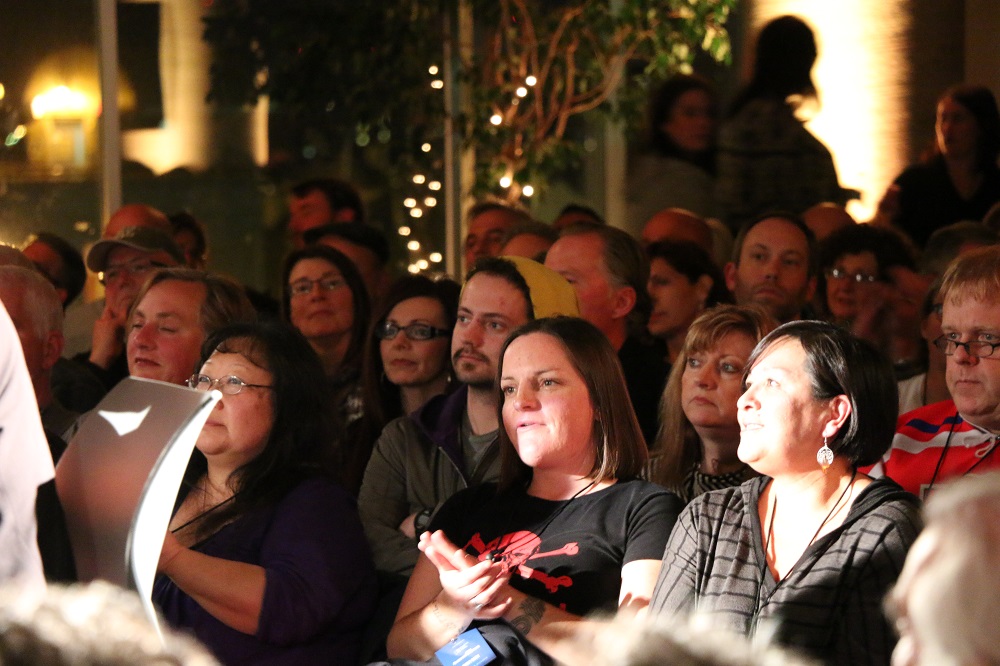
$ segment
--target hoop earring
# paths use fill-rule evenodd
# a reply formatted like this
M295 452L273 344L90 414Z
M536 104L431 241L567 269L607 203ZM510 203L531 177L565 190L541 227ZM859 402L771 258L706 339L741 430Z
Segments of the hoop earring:
M823 446L818 451L816 457L818 463L825 473L834 460L834 452L829 448L827 439L824 435L823 442Z

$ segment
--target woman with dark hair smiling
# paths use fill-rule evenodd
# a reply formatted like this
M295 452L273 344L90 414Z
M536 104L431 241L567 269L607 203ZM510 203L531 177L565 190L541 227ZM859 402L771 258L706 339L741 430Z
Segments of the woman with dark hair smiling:
M330 439L329 397L315 353L297 332L278 322L232 325L213 334L205 345L201 369L188 383L197 390L218 389L223 393L200 434L163 544L153 598L171 624L189 629L225 664L269 663L280 664L353 663L358 658L362 633L375 602L375 573L354 503L347 492L328 479L327 443Z
M670 538L650 611L669 614L697 612L716 620L720 625L750 636L762 631L781 644L794 646L829 664L888 664L896 636L882 613L882 600L900 572L907 551L921 529L918 500L888 479L872 480L857 468L877 462L890 445L895 429L896 405L895 379L889 362L874 346L827 322L789 322L770 333L757 345L748 361L743 395L738 399L738 419L741 429L738 457L761 475L739 486L705 493L687 506Z
M582 319L560 317L536 320L516 330L503 347L499 372L501 469L500 487L491 484L460 492L445 503L420 541L421 557L408 584L388 641L389 656L426 660L472 625L507 663L547 663L566 655L564 639L585 625L583 616L597 610L640 609L647 604L659 567L659 556L680 505L675 496L636 478L646 458L646 448L629 400L616 354L603 334Z

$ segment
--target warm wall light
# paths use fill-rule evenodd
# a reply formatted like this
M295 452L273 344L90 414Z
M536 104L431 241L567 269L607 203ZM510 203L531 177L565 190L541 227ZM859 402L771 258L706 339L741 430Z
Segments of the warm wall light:
M868 221L873 215L878 201L888 185L907 165L907 136L908 114L905 103L911 73L907 37L912 30L911 3L906 0L839 0L835 2L817 2L813 0L758 0L751 4L750 30L755 35L765 23L781 15L792 14L803 18L813 29L817 36L819 56L812 75L820 95L821 109L806 125L833 153L841 186L861 191L861 200L851 202L847 208L858 221Z
M61 117L78 118L86 116L96 116L98 107L96 101L91 100L85 93L70 88L64 85L59 85L35 96L30 103L32 115L36 120L46 117Z

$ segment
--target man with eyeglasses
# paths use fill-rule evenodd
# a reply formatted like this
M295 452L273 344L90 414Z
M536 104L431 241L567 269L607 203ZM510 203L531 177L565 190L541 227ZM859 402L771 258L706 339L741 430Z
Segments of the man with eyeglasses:
M498 479L499 465L497 408L499 397L496 376L501 348L511 332L532 319L560 314L579 315L575 293L567 281L535 261L519 257L487 258L479 260L469 273L463 287L451 347L455 375L465 386L448 395L436 396L414 414L391 421L378 439L366 470L359 495L359 510L378 570L404 583L418 559L417 540L443 502L458 490ZM391 337L403 333L420 338L442 333L431 327L381 328L379 336Z
M946 381L952 399L922 407L901 416L891 448L881 463L872 470L873 475L885 474L913 493L924 496L949 479L1000 468L1000 452L996 451L1000 441L1000 247L994 246L972 251L959 257L948 269L942 279L940 294L943 303L942 336L933 342L946 356Z
M156 228L129 226L122 229L115 237L100 240L91 248L86 261L89 269L98 273L105 288L105 308L94 325L90 351L76 355L73 360L86 366L109 390L129 373L125 352L125 333L127 313L145 281L156 269L183 264L183 254L168 233Z

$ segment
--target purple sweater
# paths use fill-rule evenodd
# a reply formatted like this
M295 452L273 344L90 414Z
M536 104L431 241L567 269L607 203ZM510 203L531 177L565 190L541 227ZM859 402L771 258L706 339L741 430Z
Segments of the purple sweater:
M190 630L225 664L350 664L357 663L362 634L375 605L376 585L371 557L352 498L338 486L321 478L303 481L276 505L244 516L195 546L194 550L215 557L260 565L266 570L266 585L257 635L244 634L218 621L164 575L157 577L152 598L172 625Z

